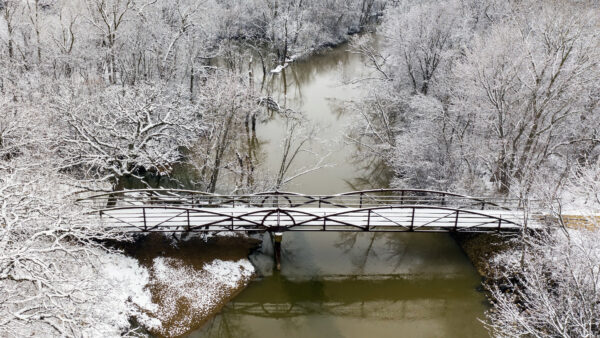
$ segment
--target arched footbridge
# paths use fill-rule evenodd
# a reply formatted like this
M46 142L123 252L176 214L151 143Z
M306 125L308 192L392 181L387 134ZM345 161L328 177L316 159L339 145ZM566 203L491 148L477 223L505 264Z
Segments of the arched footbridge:
M277 191L244 195L224 195L185 190L163 189L145 189L120 191L96 195L80 199L78 203L88 205L101 215L106 226L128 232L260 232L281 233L289 231L420 232L517 232L525 226L525 210L516 199L474 197L440 191L409 189L384 189L357 191L332 195L309 195ZM529 229L541 228L541 219L533 213L526 224Z

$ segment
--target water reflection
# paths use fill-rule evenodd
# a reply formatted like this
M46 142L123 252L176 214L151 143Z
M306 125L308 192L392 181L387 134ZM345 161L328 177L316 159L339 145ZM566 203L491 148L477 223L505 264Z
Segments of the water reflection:
M484 296L475 290L480 280L462 253L442 234L385 234L355 233L351 234L319 233L284 233L282 272L278 273L257 264L263 277L251 285L237 297L208 325L191 337L279 337L286 335L294 337L321 336L359 337L372 336L393 337L402 332L401 336L462 337L481 337L487 334L477 320L485 309ZM254 255L253 261L270 260L270 249L267 245L263 251Z
M282 272L274 272L272 253L269 240L264 240L262 249L250 257L261 277L247 288L201 329L189 337L479 337L488 335L477 319L482 316L486 306L484 295L476 291L480 280L472 266L454 241L445 234L405 233L291 233L284 233L282 247ZM370 72L358 55L347 52L346 45L323 54L291 64L284 72L261 79L262 72L258 67L254 72L257 84L263 82L263 90L288 108L302 112L307 122L316 126L316 136L309 141L310 153L302 152L292 165L292 171L302 167L315 158L330 153L328 161L335 165L300 177L288 184L284 189L303 193L324 194L388 186L391 172L379 158L356 155L366 153L344 140L353 118L343 108L343 102L359 97L364 90L358 86L348 87L340 86L340 74L345 73L357 77ZM281 162L282 146L286 137L286 121L280 114L273 114L256 127L265 157L260 170L266 174L275 172Z
M349 53L347 43L341 46L313 56L306 60L300 60L290 65L279 74L271 75L267 76L263 89L266 94L278 99L281 102L286 102L299 108L307 104L313 97L305 95L313 92L309 89L317 83L324 81L329 74L335 73L335 83L327 83L320 88L331 87L341 87L341 82L339 76L345 69L351 69L359 72L363 71L362 67L362 63L359 56ZM254 74L258 76L263 77L255 66ZM327 96L328 90L320 94Z

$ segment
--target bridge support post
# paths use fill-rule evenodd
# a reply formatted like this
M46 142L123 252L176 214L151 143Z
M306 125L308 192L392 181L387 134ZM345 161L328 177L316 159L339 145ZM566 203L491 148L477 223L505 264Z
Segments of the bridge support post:
M271 233L270 232L272 241L274 253L274 260L276 267L276 268L279 272L281 269L281 245L283 233L281 232L274 232L276 233Z

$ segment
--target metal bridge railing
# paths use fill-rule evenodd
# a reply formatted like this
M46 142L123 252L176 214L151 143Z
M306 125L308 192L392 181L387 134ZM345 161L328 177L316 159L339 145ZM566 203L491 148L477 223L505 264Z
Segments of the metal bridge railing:
M151 189L127 190L101 194L79 199L78 203L85 205L97 210L119 206L130 206L153 205L175 206L191 208L216 208L220 207L233 208L300 208L365 208L381 206L422 205L433 205L463 209L490 210L515 210L522 209L521 201L517 199L492 197L475 197L440 191L411 189L384 189L359 191L330 195L307 195L295 193L278 191L244 195L222 195L186 190Z
M135 232L183 232L236 231L278 232L291 231L334 231L338 232L357 231L385 232L442 231L498 232L503 231L518 231L521 227L521 214L507 211L478 211L458 209L445 207L404 205L395 207L375 207L342 211L338 209L283 209L277 208L247 209L192 209L183 207L163 206L129 206L117 207L100 211L106 225L126 231Z

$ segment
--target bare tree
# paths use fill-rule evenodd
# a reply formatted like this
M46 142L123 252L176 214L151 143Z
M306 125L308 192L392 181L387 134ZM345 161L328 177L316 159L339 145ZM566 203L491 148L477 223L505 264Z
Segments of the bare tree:
M435 2L424 1L426 2L403 1L401 5L388 12L389 17L385 20L384 32L388 45L387 49L392 56L391 59L394 75L402 82L404 77L408 79L413 92L427 95L434 83L435 77L440 73L446 71L455 54L459 52L460 42L466 38L465 21L470 16L463 16L458 2L453 1Z
M597 115L598 103L596 96L598 67L597 58L599 47L595 34L596 26L592 17L580 14L576 6L551 2L543 6L539 14L515 13L514 20L495 28L476 41L455 73L462 85L456 92L453 108L455 113L465 116L464 121L471 125L467 142L479 140L472 144L472 152L483 159L500 191L507 192L512 178L523 184L541 168L554 166L558 157L565 163L572 162L578 145L591 142L597 143L596 136L588 134L584 125L590 122L589 118ZM482 145L488 150L488 155L481 153Z
M93 27L100 33L100 40L102 45L106 47L106 66L109 77L109 82L113 84L117 83L117 76L118 72L116 63L117 43L122 40L120 34L123 30L122 26L126 21L127 17L132 10L135 4L133 0L91 0L86 2L88 12L86 18L89 23Z
M303 154L312 153L311 148L315 141L315 130L306 125L307 123L299 116L285 116L286 128L286 136L282 143L282 156L273 189L278 190L290 182L299 177L328 166L330 164L326 163L327 155L315 159L314 163L310 164L302 165L294 170L292 170L293 166L297 166L299 160L298 155ZM297 115L297 113L291 113Z
M99 88L99 92L88 96L83 93L71 93L55 105L65 127L57 137L58 156L63 158L63 169L75 170L76 177L93 182L110 182L114 188L122 187L124 178L131 177L143 178L142 172L150 171L157 175L168 174L172 165L183 159L182 148L191 147L196 139L204 133L200 106L190 104L188 99L180 92L155 84L129 88L115 87Z
M103 287L98 276L94 272L95 260L106 252L98 240L123 238L122 236L102 229L94 220L82 217L83 212L68 203L51 175L35 177L30 171L13 168L9 172L3 164L0 168L0 273L0 334L7 336L45 334L65 336L78 336L98 325L104 325L103 316L86 310L90 302L96 302L102 297Z
M506 194L513 190L528 193L536 175L543 171L551 182L561 180L562 174L571 165L597 156L598 148L598 51L596 7L552 1L499 4L493 1L485 9L452 1L434 4L405 1L398 7L389 11L384 24L386 35L383 52L378 53L361 41L355 45L375 70L375 75L362 81L369 81L373 88L364 100L353 106L364 118L360 140L355 134L355 140L371 149L379 151L397 173L398 183L429 187L488 192L490 180L498 193ZM512 190L512 183L520 186Z

